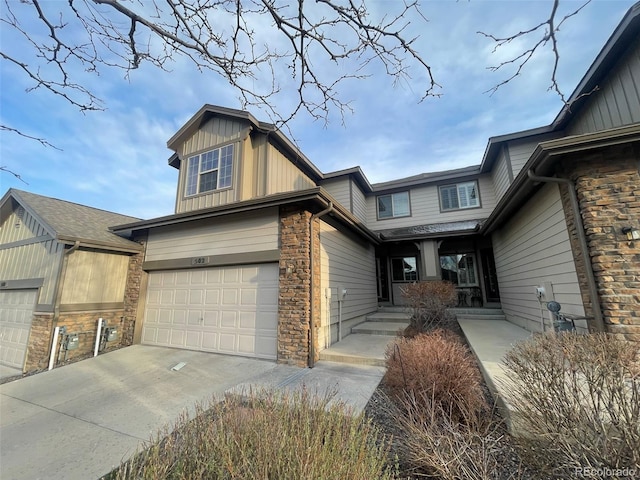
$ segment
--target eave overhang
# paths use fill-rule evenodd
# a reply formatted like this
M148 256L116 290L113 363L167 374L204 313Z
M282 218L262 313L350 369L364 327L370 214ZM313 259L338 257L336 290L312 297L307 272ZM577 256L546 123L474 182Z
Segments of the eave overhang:
M500 200L489 217L484 223L479 231L483 234L490 234L505 223L516 211L521 205L525 203L540 186L528 177L528 171L532 170L536 175L547 176L554 174L554 168L563 156L582 152L593 151L607 147L640 142L640 123L628 126L580 135L570 136L540 143L529 158L519 174Z
M370 242L376 244L380 243L379 237L365 226L347 210L342 207L321 187L314 188L291 192L280 193L245 201L182 213L111 227L112 232L124 235L131 236L138 232L166 226L182 224L200 220L209 219L230 215L286 205L298 204L304 206L314 213L318 212L333 204L332 216L339 222Z
M484 220L478 219L476 220L470 220L421 225L401 228L382 230L377 231L380 237L383 242L410 241L415 240L430 239L459 236L477 235Z

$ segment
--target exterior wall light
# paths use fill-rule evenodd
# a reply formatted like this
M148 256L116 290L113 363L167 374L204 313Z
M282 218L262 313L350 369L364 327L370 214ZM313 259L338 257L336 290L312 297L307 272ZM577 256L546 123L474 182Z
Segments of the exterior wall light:
M640 230L637 230L639 229L628 226L622 228L622 233L626 234L628 240L640 240Z

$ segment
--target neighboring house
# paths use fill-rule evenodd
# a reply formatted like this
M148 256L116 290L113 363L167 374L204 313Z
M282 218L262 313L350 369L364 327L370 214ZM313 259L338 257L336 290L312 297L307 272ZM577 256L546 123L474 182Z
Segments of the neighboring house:
M68 332L78 334L78 348L67 353L68 358L85 355L93 350L97 329L97 318L103 318L109 325L120 329L120 341L111 345L131 344L135 312L127 310L126 285L131 266L141 262L143 246L118 236L108 230L109 226L138 219L10 188L0 201L0 363L27 372L45 369L49 362L54 327L65 326ZM128 296L138 300L134 284Z
M618 26L552 125L490 139L480 165L448 171L431 173L371 185L359 167L328 173L320 172L292 142L271 124L260 122L247 112L205 104L167 143L174 152L168 163L179 171L175 214L144 221L114 222L111 231L144 246L144 261L129 271L139 286L140 304L133 301L129 310L139 312L133 342L256 357L298 364L314 364L320 351L335 342L380 305L402 305L401 287L414 281L444 279L457 284L459 307L502 307L507 320L532 331L542 331L548 300L560 301L564 312L584 319L576 321L579 329L606 330L640 342L640 239L640 177L640 4L634 5Z

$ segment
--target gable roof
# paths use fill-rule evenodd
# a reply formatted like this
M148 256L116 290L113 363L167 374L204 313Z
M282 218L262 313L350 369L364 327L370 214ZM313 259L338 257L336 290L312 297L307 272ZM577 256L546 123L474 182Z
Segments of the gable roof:
M192 135L205 123L213 117L224 117L245 122L254 130L266 134L269 140L282 148L291 161L297 165L300 169L316 181L323 178L322 172L299 150L297 146L278 129L273 124L259 121L250 112L209 104L205 104L200 110L189 119L167 142L168 148L176 152L181 144ZM180 161L178 154L173 154L168 161L169 165L179 169Z
M11 188L0 201L0 208L4 216L5 207L8 203L12 199L24 208L38 221L51 237L62 243L72 244L79 241L83 246L130 252L142 251L142 245L117 235L108 230L113 225L138 221L138 218L119 214L82 205Z

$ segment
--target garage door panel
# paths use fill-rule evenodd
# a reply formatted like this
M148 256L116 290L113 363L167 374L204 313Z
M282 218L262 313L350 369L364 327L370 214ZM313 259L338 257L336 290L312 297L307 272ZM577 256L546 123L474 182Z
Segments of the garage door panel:
M0 290L0 363L14 368L23 369L27 350L34 308L37 300L37 289L26 289L22 290Z
M236 267L216 267L151 273L149 285L161 285L148 290L147 312L143 329L143 342L153 344L216 352L275 359L277 340L278 265L274 263ZM145 330L156 328L161 321L167 321L165 310L172 313L170 322L162 324L175 333L164 334L159 331L154 335L147 335ZM178 292L183 290L185 282L189 285L186 305L181 304ZM187 308L186 324L182 322L181 312ZM160 313L156 314L154 309L159 309ZM157 290L161 293L150 293Z
M218 289L207 289L205 295L205 300L204 304L208 306L215 306L219 305L220 301L220 290Z

